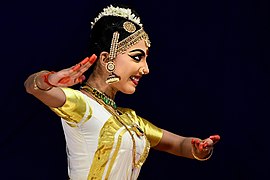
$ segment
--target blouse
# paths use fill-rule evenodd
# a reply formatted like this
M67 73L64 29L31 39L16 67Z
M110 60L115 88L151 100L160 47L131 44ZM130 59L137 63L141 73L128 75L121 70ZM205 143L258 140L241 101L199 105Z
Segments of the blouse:
M66 101L62 107L55 108L50 107L61 119L63 129L65 135L68 164L68 173L71 180L109 179L118 180L134 180L138 178L141 167L147 158L150 147L156 146L160 141L162 137L162 130L143 118L137 115L133 109L117 107L122 112L121 116L121 122L101 105L96 101L80 91L64 87L62 89L66 96ZM134 149L135 151L135 158L134 155Z

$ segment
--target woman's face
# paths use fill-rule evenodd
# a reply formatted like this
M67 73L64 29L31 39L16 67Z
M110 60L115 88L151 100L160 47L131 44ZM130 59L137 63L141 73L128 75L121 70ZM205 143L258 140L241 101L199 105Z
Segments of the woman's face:
M114 88L115 88L119 91L126 94L130 94L134 93L141 77L142 77L141 73L139 72L140 68L144 68L144 74L148 74L149 72L148 63L147 65L146 59L148 55L148 48L146 45L144 40L142 40L130 48L126 50L127 51L123 54L118 54L114 62L115 62L116 67L115 72L115 74L121 77L120 81L118 83L112 84Z

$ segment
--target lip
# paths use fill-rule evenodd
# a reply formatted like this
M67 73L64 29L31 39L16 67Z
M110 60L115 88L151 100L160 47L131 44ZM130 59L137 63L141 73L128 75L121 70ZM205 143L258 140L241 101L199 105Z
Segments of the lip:
M141 77L142 76L131 76L130 79L133 83L137 86Z

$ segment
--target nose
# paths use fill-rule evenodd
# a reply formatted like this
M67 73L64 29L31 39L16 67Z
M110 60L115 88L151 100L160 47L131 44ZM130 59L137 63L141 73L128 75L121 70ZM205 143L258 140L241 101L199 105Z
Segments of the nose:
M148 65L147 61L146 63L145 61L143 68L144 75L145 74L149 74L149 70L150 72Z

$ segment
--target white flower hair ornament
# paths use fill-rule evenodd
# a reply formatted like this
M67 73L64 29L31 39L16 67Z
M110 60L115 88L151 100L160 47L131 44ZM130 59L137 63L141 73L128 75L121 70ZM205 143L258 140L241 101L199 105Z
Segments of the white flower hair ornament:
M104 8L102 12L100 12L96 18L95 18L93 22L91 22L91 28L93 28L96 22L101 18L105 16L117 16L125 18L135 23L141 27L142 27L142 24L140 22L140 18L136 16L136 15L132 13L131 9L127 8L125 8L115 7L111 5L106 8Z

